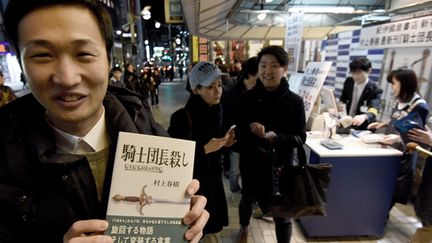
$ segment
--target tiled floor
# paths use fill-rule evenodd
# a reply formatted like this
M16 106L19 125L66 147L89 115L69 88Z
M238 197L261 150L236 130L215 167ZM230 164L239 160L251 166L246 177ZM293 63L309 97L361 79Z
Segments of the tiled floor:
M405 243L409 242L409 238L420 224L413 211L412 205L401 205L397 204L391 211L389 221L386 228L384 236L380 239L372 238L316 239L305 239L298 224L294 221L293 234L291 242L295 243L304 242L357 242L370 243L374 242L385 243ZM162 83L160 87L160 104L153 107L153 113L157 121L167 128L169 124L169 117L173 112L184 105L188 97L188 92L184 89L186 83L177 81L177 82ZM239 229L239 221L237 207L240 199L240 195L230 193L228 187L225 185L229 211L229 215L230 223L221 233L223 243L230 243L234 242L235 236ZM252 219L250 227L248 242L262 243L269 243L276 242L275 237L274 225L271 221L260 219Z

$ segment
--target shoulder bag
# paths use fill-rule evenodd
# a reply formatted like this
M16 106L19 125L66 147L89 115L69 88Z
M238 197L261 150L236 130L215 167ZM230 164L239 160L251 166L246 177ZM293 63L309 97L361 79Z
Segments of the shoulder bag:
M315 215L322 216L326 216L326 192L329 185L332 165L328 163L312 164L307 164L305 151L302 145L296 148L298 164L292 165L273 166L273 190L272 205L269 211L269 216L278 217L291 217L296 218L306 216L311 216Z

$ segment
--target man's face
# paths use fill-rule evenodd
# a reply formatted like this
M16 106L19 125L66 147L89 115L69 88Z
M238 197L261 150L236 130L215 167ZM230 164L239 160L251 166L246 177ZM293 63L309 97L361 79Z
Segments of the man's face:
M281 66L278 61L276 57L273 55L267 54L262 56L258 65L258 75L264 86L266 90L267 90L271 91L276 89L279 85L283 76L286 72L287 70L287 66Z
M359 69L351 72L352 77L354 81L358 84L364 83L368 78L370 71L367 72L363 70Z
M121 79L122 72L118 70L114 71L113 74L114 78L118 81L122 80Z
M20 57L25 75L36 99L46 108L48 116L53 124L60 129L75 135L85 135L99 119L103 112L103 106L102 102L106 92L108 80L109 66L105 42L99 29L95 18L90 11L82 7L76 6L57 5L36 10L30 13L21 20L18 26Z

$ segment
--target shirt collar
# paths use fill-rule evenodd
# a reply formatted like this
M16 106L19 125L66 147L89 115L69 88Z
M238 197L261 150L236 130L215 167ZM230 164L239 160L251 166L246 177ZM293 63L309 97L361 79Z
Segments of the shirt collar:
M94 152L98 152L102 150L107 147L109 142L106 130L105 115L105 108L102 114L97 123L93 127L85 136L81 137L73 135L69 133L63 131L57 128L48 120L48 122L53 129L55 137L56 147L59 152L67 153L72 154L80 154Z
M366 79L366 81L360 84L355 83L355 87L356 87L361 90L363 90L369 81L369 79Z

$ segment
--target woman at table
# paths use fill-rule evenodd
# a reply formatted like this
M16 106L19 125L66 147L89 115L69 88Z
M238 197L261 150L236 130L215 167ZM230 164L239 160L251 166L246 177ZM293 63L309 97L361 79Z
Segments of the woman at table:
M404 152L404 153L401 163L399 174L390 209L396 202L406 204L410 197L413 177L412 166L413 161L410 154L406 152L405 143L411 140L405 135L400 136L396 130L392 125L395 121L415 112L416 111L419 115L424 125L429 112L429 108L425 100L417 93L418 87L418 83L416 75L412 69L402 68L390 72L387 77L387 81L392 85L392 94L395 100L391 115L391 119L383 122L377 122L371 123L368 127L368 129L377 129L385 126L385 135L381 142L381 143L389 145Z

